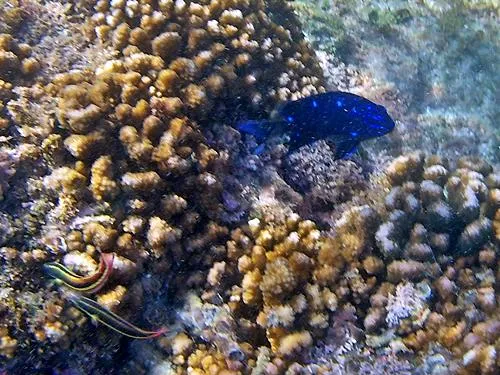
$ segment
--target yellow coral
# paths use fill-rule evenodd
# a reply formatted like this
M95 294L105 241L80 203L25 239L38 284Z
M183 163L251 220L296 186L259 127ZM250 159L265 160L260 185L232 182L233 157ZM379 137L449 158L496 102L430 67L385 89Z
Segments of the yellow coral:
M16 340L7 335L2 335L0 339L0 355L10 358L14 356L16 349L18 344Z
M51 175L50 175L45 178L45 182L46 186L57 191L61 191L66 194L71 194L76 192L84 186L86 185L87 179L85 176L73 169L68 167L61 167L53 171Z
M118 285L113 289L105 293L101 294L97 297L97 302L105 308L109 310L116 311L120 305L123 301L125 297L127 290L124 286Z
M309 332L304 331L302 332L298 332L287 335L280 339L278 351L281 355L287 356L291 355L305 348L306 348L312 344L312 338Z

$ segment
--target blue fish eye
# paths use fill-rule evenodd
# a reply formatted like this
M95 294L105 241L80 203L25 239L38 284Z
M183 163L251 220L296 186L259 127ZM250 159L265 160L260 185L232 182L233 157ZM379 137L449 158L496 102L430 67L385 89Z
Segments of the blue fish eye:
M337 100L336 103L338 107L342 107L343 104L341 100Z
M351 132L351 136L355 137L358 136L358 132Z
M288 122L293 122L294 120L294 118L292 116L288 116L287 119Z
M312 103L313 107L316 108L318 107L318 104L316 100L313 100Z

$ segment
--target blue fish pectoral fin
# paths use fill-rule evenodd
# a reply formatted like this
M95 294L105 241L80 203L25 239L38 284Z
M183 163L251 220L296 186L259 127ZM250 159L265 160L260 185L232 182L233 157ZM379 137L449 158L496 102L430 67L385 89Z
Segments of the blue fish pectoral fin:
M272 132L280 131L284 123L283 121L261 120L247 120L241 122L237 124L237 129L241 132L253 135L258 143L262 143L270 136Z
M357 150L358 144L359 146L359 141L355 140L344 140L342 141L334 142L332 141L335 147L335 158L338 159L348 157L354 154Z

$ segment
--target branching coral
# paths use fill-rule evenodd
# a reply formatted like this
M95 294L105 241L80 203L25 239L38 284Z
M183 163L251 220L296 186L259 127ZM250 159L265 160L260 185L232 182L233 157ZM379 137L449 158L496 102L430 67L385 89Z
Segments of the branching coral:
M115 271L108 288L96 297L112 310L128 317L136 313L137 307L156 299L151 293L143 293L145 275L149 274L160 285L170 279L172 270L180 267L190 272L173 274L172 286L200 285L212 263L223 258L223 244L229 232L220 218L227 217L223 191L230 161L227 155L208 144L204 133L210 127L213 112L221 122L234 123L233 107L242 112L272 109L277 102L322 91L321 73L310 49L303 41L294 14L281 2L175 2L167 0L159 2L96 1L93 8L84 4L54 5L53 13L46 15L48 2L30 2L25 14L27 24L36 25L25 37L34 37L44 22L51 26L34 50L37 57L47 57L44 45L54 39L55 59L41 59L43 84L16 90L19 97L9 103L10 133L23 135L13 143L32 146L34 164L29 188L19 187L15 204L18 217L29 218L29 245L17 240L10 231L4 235L6 245L41 247L48 252L49 261L62 259L65 266L73 270L92 271L97 251L116 251ZM55 354L79 334L73 328L82 317L66 304L51 324L51 333L27 337L20 329L24 319L6 321L10 336L31 346L46 345L47 340L55 343L51 348ZM24 69L26 74L34 71L36 61L30 58L28 49L11 41L2 44L5 59L1 72L10 78ZM79 46L85 31L90 31L89 51L76 55L58 36L65 34ZM69 16L77 10L90 15L88 22L79 24L82 18ZM68 51L67 65L57 65L59 51ZM27 345L18 345L17 360L22 361ZM277 9L284 9L289 18L276 17ZM87 58L97 49L103 52L91 61ZM33 11L42 13L38 24L32 17ZM8 100L13 98L12 86L5 89ZM65 71L60 66L75 68L80 70ZM36 325L38 333L45 326L41 323ZM82 57L80 64L73 60L77 55ZM13 164L1 169L10 172Z
M8 102L15 97L14 91L16 86L19 86L30 81L39 68L39 63L36 58L31 57L32 49L30 45L26 43L21 43L10 34L0 33L0 136L8 134L8 127L10 122L6 112Z
M346 211L333 227L331 236L326 237L309 221L303 221L294 214L282 219L277 216L251 220L246 228L233 231L231 240L226 245L227 259L214 265L208 276L204 300L232 312L232 324L242 348L247 341L254 349L263 343L268 348L265 365L269 371L299 371L307 369L345 371L352 368L358 350L392 353L412 353L418 368L443 367L426 356L426 351L442 350L455 373L461 373L460 367L465 363L465 370L489 374L495 369L496 354L492 349L499 338L495 330L498 307L494 297L495 279L498 274L498 252L490 234L485 239L473 241L474 247L468 252L459 251L465 238L475 234L466 228L475 221L491 217L497 209L494 191L497 179L490 166L479 160L461 159L455 172L450 173L442 160L433 156L426 158L421 154L410 154L397 159L387 169L387 180L394 185L385 197L383 205L353 207ZM451 184L455 176L460 180L460 191L472 190L469 201L476 197L479 209L466 216L467 195L452 191ZM435 217L440 211L427 209L440 200L450 206L451 219L436 224L444 215ZM254 352L242 361L249 366L260 355ZM480 343L478 348L461 344L467 335L473 343ZM395 359L407 372L414 368ZM384 233L394 233L398 236L384 238ZM389 223L404 229L390 229ZM483 333L488 326L492 335Z
M488 242L492 235L493 210L487 208L495 205L495 187L492 185L493 193L488 201L489 190L485 179L495 180L495 175L487 176L493 171L489 165L466 158L458 160L458 169L454 172L449 172L447 163L439 158L429 157L426 161L422 154L414 153L394 160L387 170L388 178L393 186L384 203L388 211L386 220L377 231L377 244L386 258L394 260L388 267L388 280L397 282L404 279L418 280L430 275L438 276L441 270L436 260L443 264L451 256L467 255L477 252Z
M383 272L383 266L375 265L379 256L374 251L374 233L379 221L376 212L365 206L346 212L336 225L337 236L325 239L312 221L302 220L294 213L283 221L258 219L251 220L245 232L236 229L227 245L227 260L224 264L216 263L209 274L209 288L202 298L220 304L220 296L227 302L223 306L229 309L236 320L239 340L252 343L253 347L264 338L273 358L267 366L283 371L290 365L290 370L298 366L294 361L303 356L312 348L313 343L329 331L328 327L335 326L335 344L341 353L351 350L355 341L360 338L360 329L356 327L357 313L350 303L362 305L377 283L376 274ZM363 228L369 229L366 236L357 237L355 233ZM364 262L373 276L364 277ZM346 340L344 330L351 332L350 338Z
M10 34L0 34L0 73L3 79L5 77L13 77L17 74L22 74L29 75L34 73L39 69L39 64L36 59L30 57L31 53L31 47L26 44L17 43Z
M377 293L371 297L371 307L365 323L366 329L375 330L384 327L383 316L388 328L395 325L397 333L402 334L405 347L415 350L424 350L433 341L452 351L462 360L463 370L455 370L461 373L472 371L487 374L494 373L498 367L496 353L490 350L493 342L498 339L498 333L492 336L474 335L475 327L496 326L498 317L498 307L493 290L498 274L498 246L493 239L493 228L492 221L498 209L496 200L497 174L490 165L479 159L465 158L458 160L456 170L452 171L443 159L433 156L426 158L421 154L410 154L396 159L387 169L387 175L393 187L385 198L386 220L378 229L376 235L377 245L388 262L387 269L387 280L398 285L382 285ZM462 345L461 340L470 337L474 344ZM437 297L436 301L428 300L434 290ZM423 281L416 285L403 280ZM471 345L478 345L473 351Z
M220 288L231 282L234 272L241 273L240 282L231 289L228 305L233 314L237 314L239 322L247 321L249 325L242 336L248 339L260 331L260 335L265 334L273 351L286 357L300 351L311 344L312 338L306 328L324 328L327 323L326 309L336 309L336 297L332 292L307 283L312 280L312 273L316 261L319 233L312 222L300 221L296 214L284 223L278 225L262 223L257 219L250 221L249 228L253 241L239 230L232 234L233 240L227 243L229 262L220 272L223 283L213 284L213 290L205 296L211 299L219 292L224 292ZM308 300L316 302L307 308ZM249 317L248 313L253 310L255 315ZM304 324L301 328L298 322L303 320Z
M30 10L45 11L50 4L59 5L52 14L39 17L55 30L43 42L28 49L18 38L0 37L0 80L1 142L10 145L0 151L0 183L5 200L0 203L1 304L0 351L2 366L25 372L48 371L62 363L78 367L89 358L93 367L87 371L108 372L127 344L108 331L99 329L88 336L84 316L53 290L48 290L40 271L42 262L59 261L71 272L93 274L99 252L115 252L112 275L94 302L81 298L75 304L102 321L123 316L153 326L165 324L187 290L192 292L178 318L186 331L148 344L161 351L156 372L166 368L177 373L275 373L326 372L332 369L378 371L378 364L351 366L360 350L366 353L428 350L432 341L461 361L467 371L493 373L498 362L498 301L494 298L498 276L499 178L489 165L469 158L460 160L455 171L438 158L414 154L396 159L387 172L390 190L382 210L374 198L369 205L337 208L330 234L321 233L316 224L276 204L279 195L301 200L273 171L266 170L262 179L273 180L253 206L245 200L251 187L242 187L234 170L242 165L257 172L267 160L279 165L283 149L261 158L253 154L235 166L231 153L240 146L237 131L229 128L239 116L265 116L278 102L324 91L321 73L311 50L303 40L298 23L288 4L280 0L104 1L78 3L30 2ZM318 200L336 204L354 200L367 188L361 167L352 161L338 161L332 169L323 144L309 160L289 159L295 185L306 181ZM82 55L73 51L66 65L80 70L55 69L54 61L44 61L44 45L67 32L71 37L55 45L58 51L69 50L68 41L82 42L84 32L89 32L89 50ZM241 228L227 227L240 221L251 207L258 215ZM124 367L134 372L140 366L134 357ZM390 365L408 371L407 362L395 360ZM75 10L91 16L84 25ZM31 84L36 71L42 83ZM79 64L73 57L83 56Z

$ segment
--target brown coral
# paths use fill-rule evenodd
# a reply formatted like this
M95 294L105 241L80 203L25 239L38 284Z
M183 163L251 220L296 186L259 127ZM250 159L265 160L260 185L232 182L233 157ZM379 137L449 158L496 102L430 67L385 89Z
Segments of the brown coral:
M431 268L426 266L427 272L434 273L437 265L432 265L438 256L463 255L479 251L489 240L492 233L491 217L485 217L484 213L491 215L491 211L481 211L481 204L487 206L488 189L484 181L488 177L473 170L462 168L451 174L444 165L444 161L430 157L425 161L423 154L416 153L395 160L388 168L387 173L394 186L386 198L385 203L388 213L386 222L381 225L376 236L379 247L388 259L412 258L414 262L429 263ZM458 165L469 165L468 159L461 159ZM404 266L401 262L393 264L392 268ZM491 171L491 168L482 167L481 170Z
M264 373L294 373L302 370L302 363L321 340L340 339L334 353L345 353L358 345L387 346L387 329L396 331L401 340L390 343L395 350L424 350L433 340L464 360L467 370L492 373L499 362L494 350L498 345L498 308L495 296L499 252L490 238L499 238L498 179L490 166L478 160L462 159L454 172L445 161L416 154L399 157L388 169L391 193L386 197L384 211L376 205L349 208L335 224L330 235L322 234L314 223L294 214L279 220L280 215L264 215L249 222L248 226L231 232L223 220L225 190L232 159L205 137L214 122L234 122L235 108L270 111L278 102L323 91L318 66L302 37L295 18L282 1L101 1L95 3L89 33L112 52L113 58L102 65L53 77L47 87L34 87L24 99L38 100L47 93L52 101L46 127L37 127L20 115L14 117L20 133L44 151L29 151L37 164L27 192L15 191L34 213L21 231L19 219L1 216L2 226L10 230L2 239L2 266L10 278L1 276L2 300L10 308L3 310L1 353L31 359L34 340L43 343L44 357L75 344L84 353L114 353L113 334L99 328L90 348L83 333L83 317L55 294L47 294L47 303L33 302L34 290L46 292L37 263L61 257L70 269L85 272L94 269L96 251L116 251L113 278L96 300L127 315L143 311L142 318L166 321L164 284L175 290L177 300L188 289L199 289L207 279L202 300L187 305L186 332L178 335L171 344L163 337L159 344L177 373L249 373L253 368ZM11 100L11 76L21 74L28 76L37 68L26 47L12 47L6 39L3 60L1 99ZM328 199L333 202L350 200L351 189L338 189ZM344 185L364 187L359 168L350 167L357 175ZM436 291L435 300L427 300L426 286ZM10 160L3 175L12 176ZM307 369L321 374L323 368L311 366ZM360 325L372 336L364 340ZM0 133L11 127L2 121ZM26 274L37 276L26 283ZM412 309L404 309L407 297ZM459 231L447 230L457 224Z
M333 313L349 300L359 305L372 293L378 278L371 276L364 278L359 270L364 263L377 274L382 272L379 255L374 248L374 233L379 221L375 211L365 206L346 212L336 225L337 236L331 238L323 237L312 221L302 220L294 213L282 221L267 222L262 219L250 220L246 234L239 230L233 232L231 241L227 243L227 260L222 269L216 263L219 283L210 282L205 298L210 301L219 293L228 293L227 306L237 318L241 325L241 338L251 340L264 334L280 368L292 365L291 360L311 349L312 343L327 332ZM366 235L358 236L363 229L368 229Z
M409 347L420 350L434 341L454 351L466 367L465 371L474 371L487 374L497 370L496 358L490 350L491 340L471 334L471 327L479 320L477 328L484 326L494 326L498 307L491 286L497 283L493 274L497 274L498 248L490 241L494 232L492 221L495 202L496 177L491 166L480 160L465 158L458 160L459 169L450 171L448 164L438 157L424 158L423 154L418 153L398 158L386 170L393 187L385 199L386 220L378 229L376 235L377 245L389 262L387 266L387 280L396 284L404 280L425 281L435 279L433 286L439 298L433 305L423 304L422 311L427 313L416 315L410 328L404 321L398 323L398 330L405 330L408 335L403 341ZM385 306L389 316L406 316L406 308L416 301L416 295L408 294L400 308L387 303L383 296L371 300L370 318L366 323L371 330L380 329L380 306ZM466 293L474 294L474 305L467 301ZM485 279L480 278L483 273L491 275ZM461 346L465 337L469 344Z
M67 255L69 268L92 264L97 251L116 251L114 272L107 290L115 291L99 296L110 307L121 301L120 311L127 315L142 302L142 290L158 290L142 281L146 273L152 275L151 282L160 284L173 277L172 286L202 285L210 265L223 258L223 246L229 232L224 223L223 188L230 161L227 152L216 149L205 138L215 112L219 119L232 118L234 108L250 107L269 111L280 101L323 91L319 68L309 47L305 44L292 11L286 22L266 16L278 10L283 4L241 1L188 2L104 1L67 4L56 9L64 30L75 31L65 23L82 20L76 13L92 15L79 31L90 35L85 44L102 52L93 62L83 59L77 69L52 76L44 76L44 83L25 88L20 98L10 103L13 123L5 124L5 103L13 97L13 78L28 85L38 66L28 47L7 36L1 36L0 130L23 135L16 142L32 142L22 155L28 154L36 164L29 187L19 195L34 209L28 214L30 234L9 231L4 238L13 245L24 236L31 239L22 259L56 260ZM83 319L65 305L50 325L36 324L36 337L60 343L52 352L63 349L78 333L74 323ZM305 257L284 255L292 270L311 267L311 249L304 252ZM24 342L31 341L8 319L9 335ZM48 257L32 257L31 246L42 247ZM30 2L31 11L48 9L45 4ZM214 284L226 273L219 270L212 275ZM170 272L176 266L193 272ZM10 178L12 165L3 166ZM210 369L221 360L214 352L214 362ZM42 18L54 22L56 15ZM38 47L36 56L45 56ZM277 79L284 74L289 80ZM83 261L70 264L70 259ZM2 180L3 194L7 186ZM192 348L201 348L197 342Z

